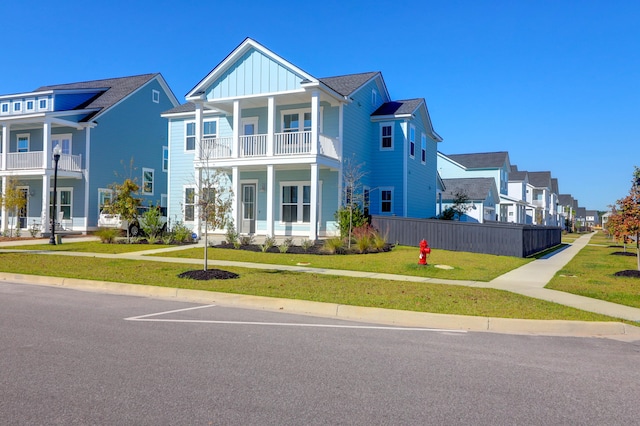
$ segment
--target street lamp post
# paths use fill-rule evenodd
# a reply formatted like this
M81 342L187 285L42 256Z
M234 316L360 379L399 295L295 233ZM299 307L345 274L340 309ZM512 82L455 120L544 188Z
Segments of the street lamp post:
M54 178L53 199L53 203L52 216L50 221L51 225L51 233L50 237L49 244L56 245L55 234L55 225L56 209L57 187L57 180L58 164L61 154L61 148L58 143L53 149L54 171Z

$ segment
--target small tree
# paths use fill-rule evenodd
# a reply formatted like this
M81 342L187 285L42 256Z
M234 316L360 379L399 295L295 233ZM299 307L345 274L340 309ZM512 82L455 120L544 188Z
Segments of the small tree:
M198 214L204 225L204 235L205 239L203 267L206 272L208 268L208 228L217 229L225 229L230 220L229 217L233 204L233 192L230 187L227 174L218 169L206 168L200 172L197 187L197 198Z
M352 232L354 228L363 225L367 220L362 208L365 201L362 180L367 174L363 169L365 163L355 163L355 156L350 159L346 159L343 164L342 179L343 184L342 193L342 205L334 215L339 224L341 237L348 239L348 247L351 247Z
M13 223L15 228L16 219L18 216L18 212L26 207L27 201L22 190L18 186L18 181L13 177L9 177L7 180L7 184L1 197L2 204L13 219L10 223ZM13 227L10 227L10 236L13 236Z
M138 208L141 204L141 199L136 196L139 191L139 187L133 179L127 177L122 184L113 183L111 187L114 193L113 199L105 206L105 210L112 214L118 214L122 220L126 220L130 224L137 219L138 212ZM130 243L130 237L129 226L127 226L127 239Z
M450 208L454 211L458 221L460 221L462 216L469 210L473 207L468 204L470 198L464 190L458 190L454 193L453 204Z
M632 186L630 190L629 195L617 201L620 218L613 219L620 222L618 226L623 238L631 236L635 238L637 259L637 269L640 270L640 169L635 165L632 182Z

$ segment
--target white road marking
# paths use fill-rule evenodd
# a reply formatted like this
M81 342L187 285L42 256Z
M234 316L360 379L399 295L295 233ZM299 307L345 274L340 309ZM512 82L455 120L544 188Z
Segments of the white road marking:
M430 328L396 327L390 326L366 326L346 325L324 324L298 323L262 322L242 321L206 320L189 320L173 319L151 318L168 314L212 307L217 305L204 305L195 307L173 310L126 318L124 318L128 321L159 322L188 323L221 324L230 325L247 325L270 326L306 327L325 328L354 329L388 330L399 331L419 331L442 332L458 334L463 334L468 332L465 330L457 330Z

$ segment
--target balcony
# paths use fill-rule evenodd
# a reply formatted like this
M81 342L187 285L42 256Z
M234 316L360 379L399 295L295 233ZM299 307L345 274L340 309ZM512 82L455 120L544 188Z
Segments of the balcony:
M312 131L304 131L296 132L274 133L273 138L273 150L268 150L268 135L264 134L244 136L239 136L238 158L257 158L274 156L278 157L308 155L313 152ZM228 137L202 138L200 159L204 160L223 159L233 158L233 137ZM339 159L340 145L337 139L325 135L319 134L318 154L335 159Z
M6 170L34 170L43 169L43 151L31 151L33 152L15 153L7 153L7 159ZM59 161L58 166L59 170L71 171L78 172L82 171L82 155L78 155L62 154ZM51 158L51 168L54 168L54 162Z

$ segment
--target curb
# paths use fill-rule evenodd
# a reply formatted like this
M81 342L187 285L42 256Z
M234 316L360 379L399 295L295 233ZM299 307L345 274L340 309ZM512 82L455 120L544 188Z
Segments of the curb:
M307 315L353 321L409 327L433 328L454 331L490 332L508 334L560 336L603 337L632 341L640 340L640 328L618 322L602 322L493 318L406 311L379 308L363 307L330 303L215 292L113 282L8 273L0 273L0 281L37 285L59 287L85 291L176 300L187 302L210 304L251 309Z

